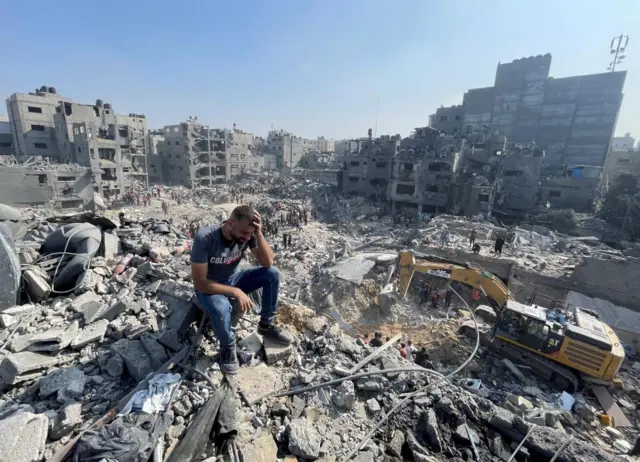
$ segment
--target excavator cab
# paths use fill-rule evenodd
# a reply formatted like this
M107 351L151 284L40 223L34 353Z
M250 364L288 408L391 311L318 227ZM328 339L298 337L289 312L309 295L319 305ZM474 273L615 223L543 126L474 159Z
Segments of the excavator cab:
M540 351L546 354L553 354L559 350L562 343L563 337L558 329L554 329L554 325L547 320L545 311L540 307L536 305L525 305L510 299L500 312L494 330L494 336L517 343L532 350Z

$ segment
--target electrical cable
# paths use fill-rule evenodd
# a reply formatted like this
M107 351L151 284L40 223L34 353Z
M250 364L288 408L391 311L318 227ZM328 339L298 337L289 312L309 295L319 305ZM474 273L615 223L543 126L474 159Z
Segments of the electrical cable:
M92 258L91 256L85 253L81 254L70 252L66 252L71 239L75 234L82 231L87 231L83 228L80 228L73 231L68 237L64 248L62 252L56 252L41 256L33 262L28 265L24 270L30 269L36 265L39 262L50 258L59 255L61 256L59 260L51 280L52 280L51 289L51 293L58 294L64 294L72 292L82 285L86 276L86 271L90 266ZM54 282L65 255L77 256L81 256L85 258L85 262L83 265L83 275L80 281L72 289L65 291L57 291L54 287ZM24 280L24 274L20 277Z
M416 391L409 394L406 398L399 402L387 413L380 419L355 448L342 459L342 462L348 461L364 446L380 427L383 424L399 409L405 405L418 394L423 393L431 388L444 382L465 368L471 361L479 349L480 343L480 335L476 318L473 311L459 293L454 288L450 287L470 311L475 326L476 336L476 344L472 353L460 366L450 373L436 381L423 387Z

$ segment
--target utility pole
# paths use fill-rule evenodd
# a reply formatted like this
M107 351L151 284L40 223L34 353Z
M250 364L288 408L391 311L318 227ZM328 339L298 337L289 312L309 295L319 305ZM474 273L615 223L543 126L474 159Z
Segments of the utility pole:
M378 98L377 104L376 115L374 129L374 139L377 135L377 129L379 110L379 100Z
M610 45L610 54L614 55L612 61L609 65L608 70L614 72L617 64L620 64L625 57L624 53L628 44L629 40L629 36L622 34L618 36L613 38Z

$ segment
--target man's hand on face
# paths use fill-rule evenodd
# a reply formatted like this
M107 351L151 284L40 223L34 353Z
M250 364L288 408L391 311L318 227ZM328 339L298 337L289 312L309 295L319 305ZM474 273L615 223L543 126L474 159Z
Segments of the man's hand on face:
M249 297L242 291L238 289L234 297L236 298L238 310L243 314L248 312L253 308L253 303Z
M253 225L256 229L256 232L255 230L256 235L260 235L262 233L261 228L261 218L260 214L256 211L254 212L253 221Z

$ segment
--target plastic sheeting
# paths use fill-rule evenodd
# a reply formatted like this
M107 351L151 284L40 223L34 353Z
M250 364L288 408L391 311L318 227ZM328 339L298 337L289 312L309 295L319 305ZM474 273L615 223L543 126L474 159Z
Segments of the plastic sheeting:
M178 384L181 378L180 374L165 373L156 375L149 380L147 389L136 392L122 410L121 414L127 414L131 412L137 412L141 411L148 414L154 414L165 410L170 400L171 394Z
M54 276L52 288L58 292L71 291L84 276L85 271L89 266L90 260L98 251L102 238L100 229L89 223L72 223L60 227L46 238L40 249L40 254L45 255L67 252L62 256L63 260L56 274Z
M151 416L143 414L137 415L132 414L122 417L103 427L88 430L81 437L75 449L73 462L147 462L151 456L157 440L163 435L171 423L170 417L172 417L169 412L161 416Z

